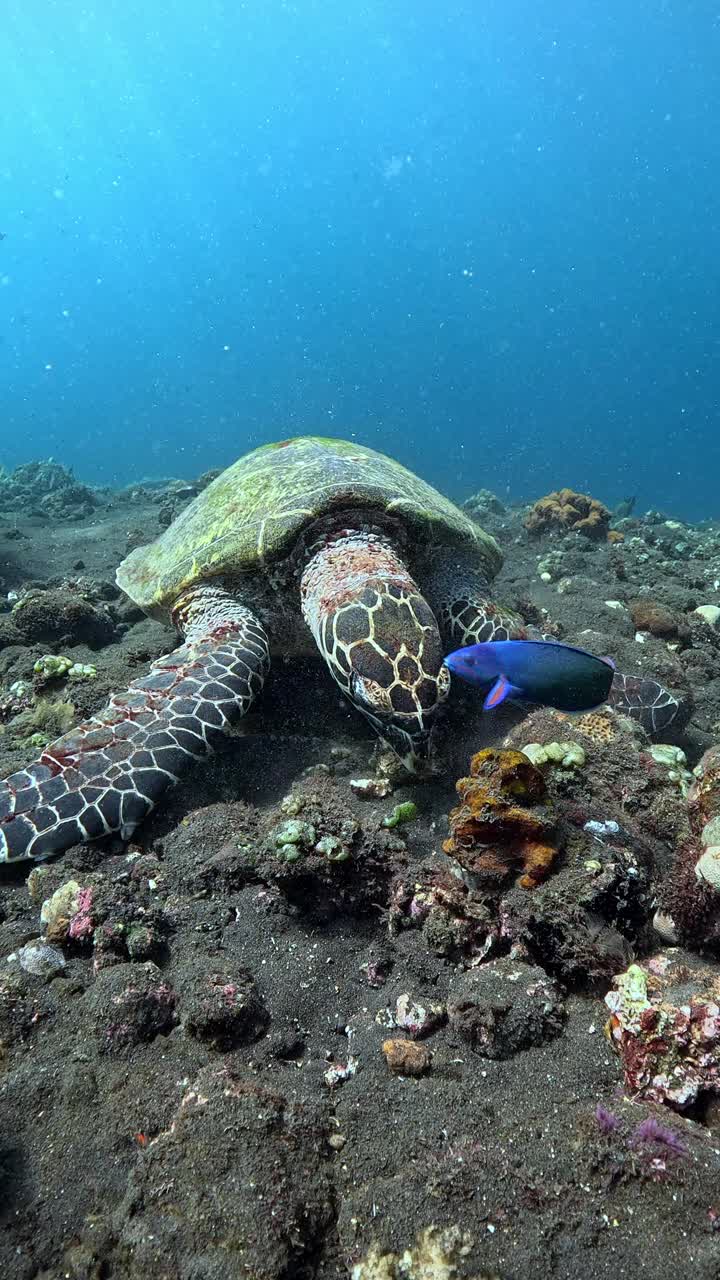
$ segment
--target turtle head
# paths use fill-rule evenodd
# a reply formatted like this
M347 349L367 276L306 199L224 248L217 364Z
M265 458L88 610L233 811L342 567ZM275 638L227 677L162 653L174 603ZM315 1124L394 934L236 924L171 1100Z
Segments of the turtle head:
M352 607L352 615L341 607L327 636L334 641L334 651L325 655L334 676L351 700L398 756L410 772L420 771L429 759L431 735L437 712L449 693L450 675L443 663L442 648L436 622L427 604L419 593L397 593L391 588L385 591L369 585ZM346 643L354 628L356 636Z
M304 571L301 585L303 612L335 681L412 773L422 770L429 757L431 735L438 711L449 691L450 677L445 665L437 621L400 559L386 540L373 534L349 534L335 539L316 552Z

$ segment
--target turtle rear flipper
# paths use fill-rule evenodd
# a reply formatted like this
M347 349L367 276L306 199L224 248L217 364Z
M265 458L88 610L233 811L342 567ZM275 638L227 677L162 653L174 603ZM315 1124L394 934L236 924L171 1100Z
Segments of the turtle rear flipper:
M175 613L187 639L180 648L154 662L148 674L134 682L125 693L114 696L103 711L44 749L38 762L0 782L0 861L40 858L117 831L127 840L163 795L194 762L210 754L217 742L246 711L261 688L269 665L268 643L264 630L253 614L222 588L201 586L181 600Z
M690 715L691 707L687 700L682 701L653 678L625 674L615 671L608 702L617 711L637 721L651 737L658 737L672 725L676 731L683 727Z

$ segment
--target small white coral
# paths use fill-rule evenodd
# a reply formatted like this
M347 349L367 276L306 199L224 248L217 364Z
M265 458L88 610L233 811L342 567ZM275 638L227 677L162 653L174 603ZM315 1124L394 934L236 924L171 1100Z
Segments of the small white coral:
M442 1228L430 1226L419 1233L414 1248L405 1250L402 1254L383 1253L376 1247L371 1248L365 1258L352 1269L352 1280L456 1280L459 1274L458 1264L471 1250L474 1240L457 1226Z
M720 844L705 849L695 866L695 872L697 879L708 885L717 892L720 892Z

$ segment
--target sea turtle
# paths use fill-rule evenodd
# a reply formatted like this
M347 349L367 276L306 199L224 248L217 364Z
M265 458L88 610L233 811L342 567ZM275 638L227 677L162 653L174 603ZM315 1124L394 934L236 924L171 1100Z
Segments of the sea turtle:
M411 769L428 755L431 730L449 690L450 675L442 660L447 648L524 634L520 618L490 602L487 587L502 563L498 543L452 503L397 462L357 443L307 436L259 447L218 476L153 543L132 551L118 569L117 582L149 615L174 623L185 642L111 700L103 711L44 749L38 762L0 782L0 860L41 858L77 843L118 831L126 839L192 762L205 756L259 694L269 665L269 637L280 652L299 651L314 640L339 687ZM613 699L653 728L671 719L678 705L657 683L616 677Z

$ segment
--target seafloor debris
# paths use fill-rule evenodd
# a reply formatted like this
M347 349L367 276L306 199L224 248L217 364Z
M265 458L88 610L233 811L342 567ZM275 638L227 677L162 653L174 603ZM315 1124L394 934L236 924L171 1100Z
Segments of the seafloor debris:
M354 794L362 798L370 799L383 798L391 794L393 789L391 781L387 778L367 777L369 778L360 778L350 779L349 785Z
M413 1039L420 1039L433 1033L447 1019L444 1005L436 1003L423 1003L413 1000L409 993L403 993L397 999L394 1010L388 1008L380 1017L387 1021L389 1025L403 1030Z
M622 1062L626 1089L631 1096L668 1104L680 1109L688 1107L703 1095L720 1093L720 984L717 969L703 970L698 961L695 971L689 969L685 959L659 955L641 965L635 963L614 979L614 989L604 998L611 1014L607 1029L608 1035Z
M602 503L586 494L577 493L568 487L552 492L540 499L534 504L525 520L525 528L530 532L536 534L554 530L564 532L572 530L591 538L606 539L610 517L610 512Z
M470 766L470 776L459 780L455 786L461 803L450 813L450 835L443 845L443 850L458 863L469 882L474 884L497 885L518 869L524 871L519 883L525 888L533 888L548 876L558 852L556 824L547 804L546 783L540 770L520 751L489 748L474 754Z

